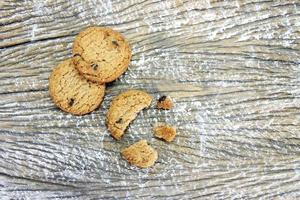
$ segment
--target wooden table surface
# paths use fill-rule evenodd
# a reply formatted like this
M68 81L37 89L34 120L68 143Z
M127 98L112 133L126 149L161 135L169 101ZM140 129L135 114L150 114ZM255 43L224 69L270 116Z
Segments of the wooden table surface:
M0 5L0 64L0 199L236 199L300 199L300 0L170 0L166 1L152 0L75 0L21 1L1 0ZM71 55L72 42L79 31L91 25L109 26L119 31L129 40L133 50L133 57L128 71L116 81L108 85L105 98L100 108L91 114L79 117L64 113L55 107L49 97L48 88L48 76L57 64ZM105 116L111 99L120 92L130 88L144 89L157 98L163 94L172 96L177 103L172 111L160 111L153 108L143 111L132 124L121 141L116 141L111 138L105 126ZM120 149L144 137L159 151L159 159L153 168L143 170L132 167L120 157ZM177 126L178 135L174 142L168 144L152 137L152 126L157 122L166 122Z

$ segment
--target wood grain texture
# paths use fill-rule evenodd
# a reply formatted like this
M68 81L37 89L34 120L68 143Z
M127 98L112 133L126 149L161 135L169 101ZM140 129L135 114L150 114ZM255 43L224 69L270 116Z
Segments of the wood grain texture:
M0 64L0 199L285 199L300 199L300 26L300 2L296 0L230 0L226 1L204 0L170 0L166 1L144 0L102 1L64 1L60 0L46 1L17 1L5 0L0 2ZM133 56L129 69L120 79L108 85L105 99L101 107L90 115L78 117L63 113L51 102L48 92L48 75L57 64L71 55L71 47L75 36L80 30L91 25L109 26L123 33L132 46ZM145 89L156 98L163 94L171 95L176 101L174 110L168 111L147 109L133 122L122 140L117 142L110 137L105 126L105 114L111 99L120 92L130 88ZM130 166L120 157L120 149L144 137L159 151L159 160L153 168L142 170ZM167 144L153 138L152 125L157 122L166 122L176 125L179 134L173 143Z

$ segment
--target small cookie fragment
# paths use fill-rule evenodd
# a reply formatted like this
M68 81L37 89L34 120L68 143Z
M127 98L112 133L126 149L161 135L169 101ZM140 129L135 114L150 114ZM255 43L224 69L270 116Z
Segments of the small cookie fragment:
M131 50L129 44L122 35L118 32L109 28L99 27L94 26L87 28L79 33L75 38L72 51L73 51L73 62L78 71L87 79L95 82L104 83L111 82L118 78L122 74L126 71L130 62L131 58Z
M101 84L91 82L81 76L75 68L73 64L71 59L67 59L59 64L52 72L49 78L49 92L51 97L53 101L58 107L64 111L71 113L75 115L82 115L91 112L97 108L102 102L105 91L105 85L99 85Z
M159 109L169 110L173 107L173 103L170 97L166 96L161 96L163 97L160 97L157 103L157 106L155 106Z
M159 126L155 126L154 131L155 138L156 137L162 139L168 142L169 142L173 141L176 135L176 129L174 127L167 125L157 125Z
M121 151L122 157L126 160L131 164L141 168L146 168L150 167L154 164L158 157L158 154L156 150L154 149L149 145L148 144L146 140L140 140L140 141L133 144L126 148Z
M106 118L106 122L108 129L113 137L118 140L121 138L129 124L134 120L139 112L145 108L150 106L152 100L152 96L147 93L143 91L137 90L129 90L120 94L113 99L108 110Z

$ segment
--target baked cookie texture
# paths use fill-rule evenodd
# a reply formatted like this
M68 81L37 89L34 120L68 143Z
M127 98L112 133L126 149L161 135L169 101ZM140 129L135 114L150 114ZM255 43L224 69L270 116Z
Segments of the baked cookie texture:
M150 106L152 100L152 96L147 93L143 91L137 90L129 90L120 94L113 99L108 110L106 118L106 122L108 129L113 137L118 140L121 138L129 124L134 120L139 112L143 109Z
M164 96L160 97L157 103L156 107L159 109L169 110L173 108L173 102L171 98L167 96Z
M74 66L71 59L67 59L59 64L52 72L49 78L49 92L51 97L53 101L58 107L64 111L71 113L75 115L81 115L86 114L96 109L102 102L105 91L105 85L103 85L89 81L80 75Z
M75 39L73 45L73 62L76 67L81 74L86 78L92 81L101 83L105 83L113 81L126 71L130 62L131 58L131 50L129 44L120 33L109 28L97 27L89 27L78 34Z
M162 125L158 125L154 127L154 136L158 138L162 139L168 142L172 142L174 139L176 135L176 128L166 124L160 124Z
M148 144L146 140L139 140L141 141L137 142L126 148L121 151L122 157L126 160L131 164L141 168L146 168L150 167L154 164L158 157L158 154L156 150L154 149L149 145Z

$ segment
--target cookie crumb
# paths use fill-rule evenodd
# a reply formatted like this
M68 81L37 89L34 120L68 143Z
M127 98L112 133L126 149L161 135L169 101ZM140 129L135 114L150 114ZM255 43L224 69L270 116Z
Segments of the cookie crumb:
M171 125L162 124L160 125L155 126L154 131L155 138L156 137L162 139L168 142L172 142L174 139L176 135L176 131L175 127L169 126Z
M169 110L173 108L173 103L171 98L166 96L161 96L163 97L160 97L157 103L157 106L155 106L159 109Z
M140 141L133 144L126 148L121 151L122 157L126 160L132 165L134 165L140 168L146 168L150 167L154 164L158 157L158 154L156 150L154 149L149 145L148 144L146 140L140 140Z
M108 129L111 134L115 139L119 140L126 131L129 125L137 116L137 114L147 107L149 107L152 101L152 96L146 92L138 90L129 90L119 94L115 97L113 99L106 115L106 124Z

